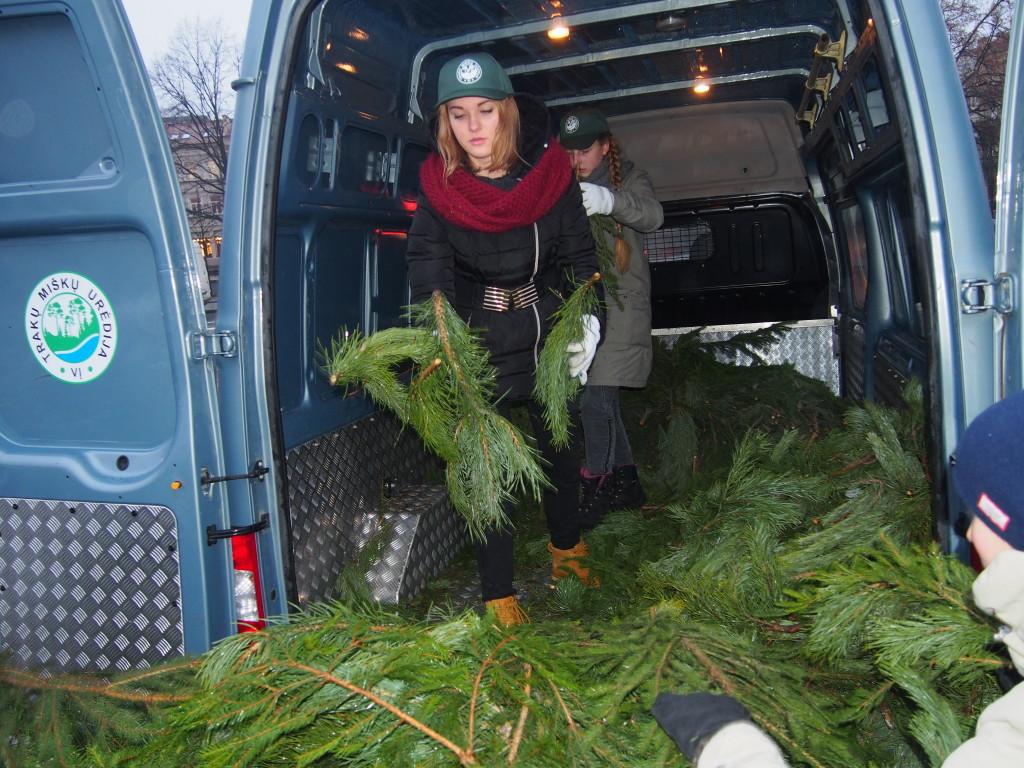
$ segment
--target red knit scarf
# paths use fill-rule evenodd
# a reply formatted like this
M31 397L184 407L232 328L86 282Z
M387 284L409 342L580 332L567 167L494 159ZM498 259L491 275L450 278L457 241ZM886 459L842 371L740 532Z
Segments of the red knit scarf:
M551 209L566 189L572 177L571 164L567 153L557 142L551 142L541 158L519 183L509 190L503 190L477 178L462 168L458 169L445 181L443 161L438 154L432 153L421 166L420 175L421 188L432 206L445 220L459 227L477 231L495 233L533 224Z

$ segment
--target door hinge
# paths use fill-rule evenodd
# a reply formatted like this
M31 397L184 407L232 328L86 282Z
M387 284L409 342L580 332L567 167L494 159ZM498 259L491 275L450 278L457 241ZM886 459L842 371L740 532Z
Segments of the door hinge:
M982 279L963 279L960 284L960 309L963 314L974 314L992 310L1000 314L1008 314L1014 310L1015 288L1015 281L1013 275L1006 273L999 273L994 280Z
M194 331L189 334L192 360L203 360L214 356L235 357L238 350L237 337L234 331L226 331L209 330L205 331Z

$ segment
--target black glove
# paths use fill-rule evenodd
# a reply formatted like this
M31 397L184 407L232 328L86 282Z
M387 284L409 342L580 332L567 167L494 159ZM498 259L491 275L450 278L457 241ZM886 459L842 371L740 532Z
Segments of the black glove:
M680 750L692 763L696 764L700 754L708 740L723 727L734 722L751 720L748 710L736 700L728 696L703 693L681 695L669 693L659 693L652 708L652 713L659 724L674 741Z

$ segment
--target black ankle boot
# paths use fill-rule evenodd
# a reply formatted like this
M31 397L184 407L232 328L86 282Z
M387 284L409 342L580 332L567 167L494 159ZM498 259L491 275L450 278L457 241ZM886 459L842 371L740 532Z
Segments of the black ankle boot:
M611 482L606 484L611 485L611 497L608 509L614 510L639 508L646 502L646 495L641 485L635 465L624 465L614 469Z
M604 475L591 477L583 476L581 480L581 497L579 511L581 529L588 530L595 528L602 520L609 510L614 486L614 479L612 475Z

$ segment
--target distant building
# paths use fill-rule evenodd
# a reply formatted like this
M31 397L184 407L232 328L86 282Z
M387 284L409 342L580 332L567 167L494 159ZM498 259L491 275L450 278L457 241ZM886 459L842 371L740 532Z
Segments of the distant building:
M210 295L207 299L207 316L215 311L222 239L222 223L227 156L231 136L232 120L224 116L218 121L212 119L187 116L168 116L163 119L188 217L192 240L199 254L204 256L209 282Z

